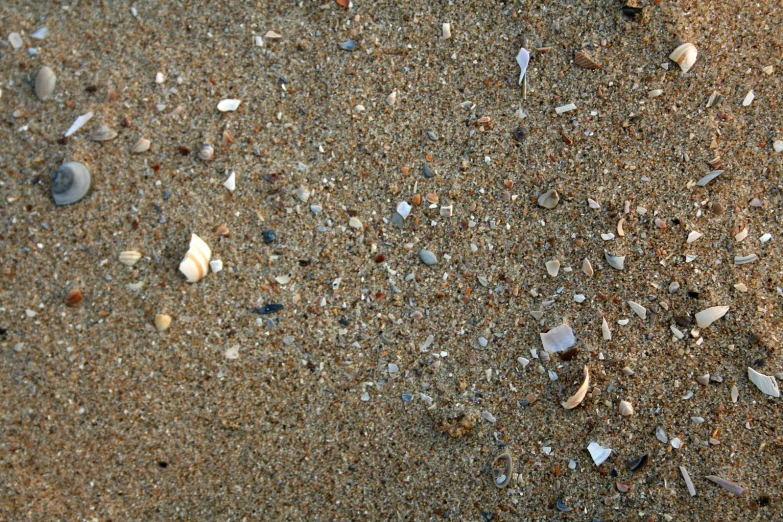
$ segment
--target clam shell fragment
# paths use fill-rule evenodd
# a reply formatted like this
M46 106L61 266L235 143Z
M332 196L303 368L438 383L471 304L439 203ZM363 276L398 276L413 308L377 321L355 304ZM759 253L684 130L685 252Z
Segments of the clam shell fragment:
M780 391L776 380L774 376L768 376L760 373L749 367L748 368L748 376L751 382L763 393L776 398L780 397Z
M634 414L634 409L631 403L623 400L619 404L619 413L623 416L630 416Z
M142 254L137 251L122 251L119 256L119 261L125 265L130 267L135 265L141 258Z
M149 149L151 144L150 140L146 139L147 138L141 137L131 149L131 153L141 153L145 152Z
M602 67L599 63L594 60L587 52L581 51L574 51L574 60L575 64L582 68L591 69L601 69Z
M587 391L589 387L589 374L588 367L585 365L583 371L584 375L584 379L582 384L579 388L574 395L571 396L568 400L561 403L562 406L566 409L572 409L578 406L582 402L586 395Z
M545 263L548 274L552 277L555 277L559 274L560 264L559 260L551 260Z
M74 203L83 198L89 190L91 185L91 175L86 166L78 162L67 162L60 166L55 173L52 183L52 192L54 200L57 205L66 205Z
M217 109L221 112L225 112L234 111L238 108L241 103L241 100L235 99L225 99L218 102Z
M53 70L47 66L43 66L38 72L36 76L34 90L37 97L42 101L46 100L53 94L56 82L56 76Z
M624 263L626 256L618 256L605 252L605 258L609 265L618 270L624 270Z
M582 269L585 274L589 277L593 276L594 272L590 262L588 258L584 258L582 264Z
M542 342L543 348L551 353L556 353L560 351L568 349L576 343L576 340L573 332L570 326L566 324L562 324L544 333L540 333L540 337Z
M679 65L683 73L687 73L696 62L698 52L694 44L690 43L684 43L677 47L668 57Z
M549 209L554 209L559 202L559 196L556 190L552 189L540 195L537 200L539 206Z
M72 135L76 132L90 120L93 116L93 112L91 111L87 113L78 117L71 126L65 133L64 136L68 137Z
M105 125L101 125L90 135L89 139L93 141L109 141L113 139L117 136L117 132Z
M211 249L198 235L192 234L188 252L183 260L179 265L179 269L190 283L194 283L206 276L209 271L209 263L211 256Z
M712 323L721 318L729 311L730 306L714 306L701 311L695 314L696 321L699 328L705 328L711 325Z
M587 448L595 464L599 466L608 459L612 451L611 449L603 447L594 441L589 444Z
M633 301L627 301L629 306L641 319L645 320L647 315L647 309L643 306Z
M154 323L157 330L160 332L167 330L170 326L172 319L169 315L163 314L157 314L154 319Z

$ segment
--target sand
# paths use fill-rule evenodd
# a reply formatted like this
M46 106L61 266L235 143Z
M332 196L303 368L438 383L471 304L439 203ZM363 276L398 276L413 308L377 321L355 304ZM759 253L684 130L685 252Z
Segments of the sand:
M781 3L639 1L645 12L629 19L618 2L356 2L347 10L332 2L18 2L2 5L0 60L0 195L0 520L777 520L782 514L781 399L763 395L747 378L747 367L769 376L782 371L781 173L783 158L772 142L783 139ZM51 194L52 173L65 161L81 161L92 171L92 190L76 204L56 207ZM194 232L205 240L224 269L192 284L177 270ZM578 352L568 361L543 353L539 334L564 323L574 330ZM53 98L41 103L32 88L42 64L58 75ZM686 75L667 56L682 41L698 47L697 62ZM502 490L493 484L492 461L504 451L513 456L513 476ZM695 313L713 306L730 306L728 314L704 329L692 322ZM560 406L581 385L584 365L590 370L591 386L579 408ZM515 57L524 44L531 51L525 99ZM400 228L391 221L398 202L420 200ZM704 478L721 476L749 490L740 498ZM582 49L603 67L594 71L575 66L572 52ZM613 452L597 467L586 448L593 441ZM553 210L537 206L540 193L556 189L560 202ZM92 110L94 118L66 140L63 135L77 117ZM102 123L119 133L109 142L88 139ZM725 172L703 187L694 184L717 164ZM157 313L172 316L170 329L158 333L153 324ZM604 252L626 257L623 271L609 267ZM132 268L118 261L127 249L143 254ZM682 442L678 450L656 438L657 428ZM216 110L223 99L242 100L233 113ZM152 142L146 153L129 152L141 136ZM85 298L74 307L63 301L73 288ZM212 161L198 159L204 143L214 146ZM697 495L690 497L680 467L692 478ZM433 252L438 264L424 265L420 249ZM627 463L645 455L648 464L633 472ZM737 266L733 258L753 253L757 261ZM560 261L558 276L548 275L545 262ZM620 416L620 400L632 404L634 415ZM11 32L21 34L23 48L8 45ZM632 311L628 300L648 310L644 320ZM284 307L267 315L256 313L268 303ZM42 41L29 37L40 26L50 30ZM748 237L740 243L732 235L748 226ZM571 102L577 109L558 115L555 109ZM595 271L590 278L581 269L586 257ZM451 38L442 39L442 23L451 23ZM235 172L235 192L222 185ZM604 316L613 338L601 337ZM423 176L425 159L436 177ZM686 244L694 229L704 236Z

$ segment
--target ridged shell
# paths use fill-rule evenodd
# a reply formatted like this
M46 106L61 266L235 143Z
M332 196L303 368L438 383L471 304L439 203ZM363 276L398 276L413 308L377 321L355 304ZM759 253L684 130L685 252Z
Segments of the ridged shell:
M39 100L43 101L49 98L53 94L56 83L56 76L53 70L47 66L43 66L36 75L35 84L35 93Z
M691 43L684 43L676 48L669 56L670 59L678 63L683 73L687 73L692 67L694 65L697 58L697 48Z
M170 326L172 319L169 315L163 314L157 314L154 319L154 323L157 330L160 332L167 330Z
M210 145L203 145L199 151L198 156L201 160L205 161L209 161L213 159L214 153L214 148Z
M593 59L587 52L579 51L574 51L574 60L575 64L583 68L590 69L600 69L603 67Z
M143 137L136 142L136 144L132 147L131 152L136 153L142 153L150 149L151 142L147 139Z
M52 192L54 200L57 205L66 205L74 203L80 200L86 195L90 188L91 184L91 176L89 171L83 164L76 162L67 162L60 166L55 173L52 184Z
M774 376L769 376L759 373L748 366L748 376L751 382L763 393L775 398L780 397L780 391L776 380Z
M117 132L105 125L101 125L90 135L89 139L93 141L108 141L113 139L117 136Z
M211 250L207 244L196 234L192 234L188 252L183 260L179 265L179 269L187 279L188 282L194 283L206 276L209 271L209 263L211 256Z
M122 251L119 256L119 261L127 266L133 266L142 258L142 254L137 251Z

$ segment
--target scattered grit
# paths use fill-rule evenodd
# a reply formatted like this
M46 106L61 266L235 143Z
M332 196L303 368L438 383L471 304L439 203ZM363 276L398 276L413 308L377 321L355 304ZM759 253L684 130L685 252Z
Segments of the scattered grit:
M0 520L629 520L777 520L783 512L781 406L775 375L782 371L781 271L783 134L781 2L612 1L584 2L238 2L51 3L5 2L0 25L0 195ZM52 193L54 173L66 162L89 189Z

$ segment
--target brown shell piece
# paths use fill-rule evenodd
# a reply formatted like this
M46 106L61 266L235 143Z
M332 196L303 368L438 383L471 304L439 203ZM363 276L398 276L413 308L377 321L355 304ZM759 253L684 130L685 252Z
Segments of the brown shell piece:
M64 299L65 304L69 306L76 306L83 301L83 294L81 290L77 288L74 288L67 293Z
M588 69L602 69L602 66L593 59L587 52L581 51L574 51L574 62L580 67Z
M509 452L504 452L495 458L492 465L492 475L494 484L499 488L505 488L511 480L511 474L513 467L513 460Z

